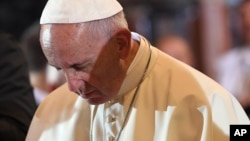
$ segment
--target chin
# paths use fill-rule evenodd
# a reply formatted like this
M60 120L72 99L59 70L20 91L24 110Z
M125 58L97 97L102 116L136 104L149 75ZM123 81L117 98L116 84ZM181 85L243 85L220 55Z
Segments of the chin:
M97 105L105 103L107 100L106 100L102 98L91 98L93 99L89 99L87 100L89 104L93 105Z

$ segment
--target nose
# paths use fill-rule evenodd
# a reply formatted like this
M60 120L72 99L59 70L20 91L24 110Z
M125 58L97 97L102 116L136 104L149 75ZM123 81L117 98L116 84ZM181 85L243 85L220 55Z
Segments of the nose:
M66 74L65 72L65 76L68 83L68 87L70 91L75 92L76 92L81 88L83 84L83 80L82 80L71 74Z

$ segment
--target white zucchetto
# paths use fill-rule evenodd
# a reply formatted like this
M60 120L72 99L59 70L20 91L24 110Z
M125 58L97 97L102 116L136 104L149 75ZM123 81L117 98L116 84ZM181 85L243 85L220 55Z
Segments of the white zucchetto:
M123 9L121 5L116 1L118 0L48 0L48 1L42 13L42 15L40 19L40 24L59 23L79 23L97 20L107 18L112 16L118 13L119 12Z

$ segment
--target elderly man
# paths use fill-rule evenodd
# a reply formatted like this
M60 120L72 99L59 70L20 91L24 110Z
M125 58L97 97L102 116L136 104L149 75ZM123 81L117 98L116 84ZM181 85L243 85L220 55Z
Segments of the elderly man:
M70 2L66 0L49 0L43 12L41 19L41 32L40 37L42 48L50 64L60 70L64 72L67 83L50 94L42 103L39 107L34 117L26 139L28 141L40 140L67 141L102 141L106 140L127 141L177 141L212 140L225 141L229 139L229 128L230 124L249 124L249 120L241 106L234 97L214 81L191 67L167 55L151 45L144 37L130 31L123 13L123 7L115 0L71 0Z

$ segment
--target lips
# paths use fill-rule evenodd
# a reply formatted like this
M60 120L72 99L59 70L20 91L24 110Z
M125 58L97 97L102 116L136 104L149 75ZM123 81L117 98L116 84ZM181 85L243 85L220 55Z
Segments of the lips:
M85 99L88 99L96 97L93 95L95 91L96 90L91 90L93 91L84 92L79 94L78 92L78 95Z

